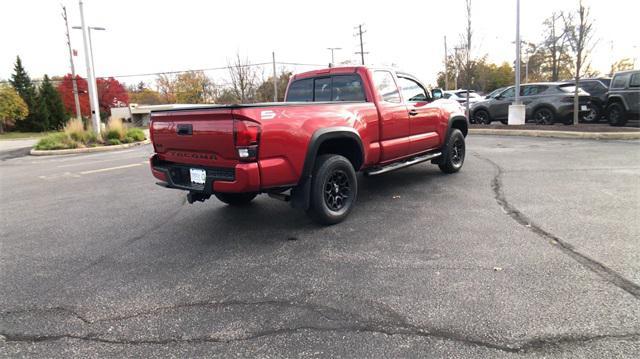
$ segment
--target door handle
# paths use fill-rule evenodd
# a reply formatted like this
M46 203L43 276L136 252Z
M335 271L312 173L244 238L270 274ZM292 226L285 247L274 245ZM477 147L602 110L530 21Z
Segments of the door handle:
M418 115L418 112L414 109L413 109L409 111L409 115L412 116L414 116Z

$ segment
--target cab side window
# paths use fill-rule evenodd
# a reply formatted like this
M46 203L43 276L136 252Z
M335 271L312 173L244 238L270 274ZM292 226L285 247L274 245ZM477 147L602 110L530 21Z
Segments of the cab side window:
M378 92L382 97L383 101L393 103L400 103L401 101L399 92L396 84L391 73L387 71L374 71L374 84Z
M398 85L400 86L403 97L406 102L421 102L428 101L429 97L426 91L420 84L415 81L408 78L400 77L398 79Z

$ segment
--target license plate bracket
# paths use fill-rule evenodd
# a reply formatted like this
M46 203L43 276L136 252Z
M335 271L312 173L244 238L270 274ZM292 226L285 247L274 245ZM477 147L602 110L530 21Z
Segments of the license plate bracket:
M195 168L191 168L189 169L190 175L190 179L191 183L199 185L204 185L206 181L206 171L203 169Z

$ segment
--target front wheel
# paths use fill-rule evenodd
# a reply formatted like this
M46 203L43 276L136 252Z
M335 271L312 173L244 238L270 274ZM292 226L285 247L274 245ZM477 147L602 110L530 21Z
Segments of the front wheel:
M491 119L490 115L486 110L480 109L475 112L473 118L476 124L487 124L487 125L491 123Z
M461 131L457 129L452 129L451 133L443 149L441 162L439 164L440 170L445 173L454 173L459 171L464 163L466 148L465 139Z
M314 172L312 178L310 198L310 206L307 213L313 220L320 224L329 225L338 223L344 220L348 215L352 209L356 201L358 189L356 174L354 168L348 159L339 155L328 154L319 156L316 162Z
M625 111L624 106L618 102L614 102L608 106L607 110L607 114L609 122L611 126L623 126L626 124Z
M229 205L236 206L245 205L249 203L256 197L257 193L215 193L214 195L221 201Z

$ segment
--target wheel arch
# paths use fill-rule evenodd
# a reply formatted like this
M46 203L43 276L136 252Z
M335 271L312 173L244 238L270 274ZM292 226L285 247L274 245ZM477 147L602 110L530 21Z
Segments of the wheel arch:
M356 130L350 127L339 126L318 129L313 134L309 142L300 179L297 186L293 188L292 192L291 201L292 206L305 209L309 208L311 178L317 157L323 154L335 154L344 156L350 161L356 171L360 169L364 163L364 150L361 138Z
M450 116L448 123L447 133L444 142L446 142L449 137L451 133L452 129L458 129L462 132L464 137L466 138L468 131L469 126L468 119L464 115L460 114L455 114Z

